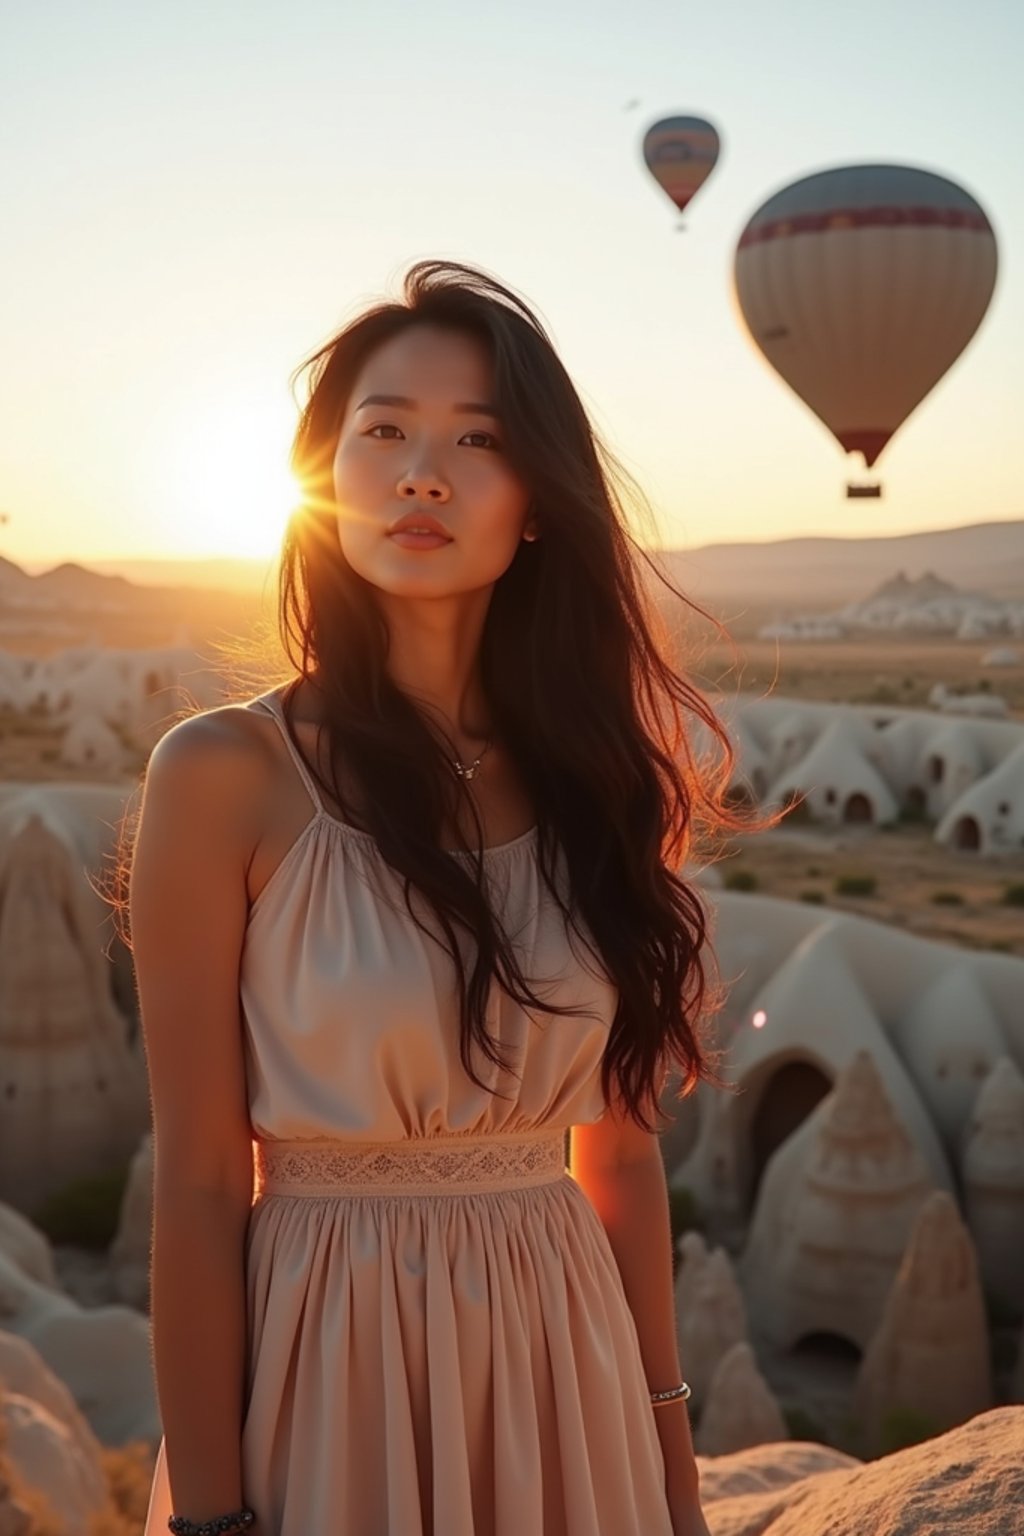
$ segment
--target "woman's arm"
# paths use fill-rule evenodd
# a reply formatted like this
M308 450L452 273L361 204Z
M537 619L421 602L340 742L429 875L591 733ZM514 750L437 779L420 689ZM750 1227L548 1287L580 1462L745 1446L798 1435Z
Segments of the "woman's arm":
M130 923L153 1111L155 1164L151 1297L154 1360L173 1510L199 1521L235 1510L243 1504L240 1445L245 1346L244 1236L252 1199L253 1171L238 993L238 970L247 910L245 868L251 849L252 753L221 711L186 719L161 738L149 759L130 879Z
M676 1336L671 1233L666 1178L657 1134L644 1132L630 1119L619 1118L610 1108L600 1122L575 1126L572 1133L571 1173L591 1201L607 1233L636 1326L643 1365L650 1392L673 1388L683 1379ZM698 1476L686 1402L681 1400L653 1409L665 1463L667 1495L674 1512L698 1508Z

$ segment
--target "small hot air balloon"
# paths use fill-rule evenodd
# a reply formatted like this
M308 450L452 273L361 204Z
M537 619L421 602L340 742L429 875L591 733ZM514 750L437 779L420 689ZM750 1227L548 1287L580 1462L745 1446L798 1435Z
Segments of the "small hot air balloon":
M701 118L690 116L674 116L659 120L648 128L643 139L642 153L647 168L680 212L684 210L714 168L720 153L720 138L713 124Z
M734 267L736 299L752 338L771 365L830 430L847 453L861 453L868 468L873 466L894 434L964 350L986 313L996 281L997 249L994 231L981 205L958 184L932 172L897 164L842 166L800 179L773 195L752 216L739 238ZM878 487L848 486L847 495L879 495Z

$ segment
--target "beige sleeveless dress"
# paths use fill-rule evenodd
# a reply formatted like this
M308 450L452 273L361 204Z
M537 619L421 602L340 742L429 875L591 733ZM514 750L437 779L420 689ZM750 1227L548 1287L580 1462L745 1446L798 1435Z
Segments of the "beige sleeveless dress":
M248 703L274 715L315 812L251 908L240 968L248 1095L258 1173L245 1245L248 1341L242 1440L243 1489L263 1536L672 1536L661 1452L633 1320L607 1235L591 1203L566 1169L566 1132L604 1114L599 1069L616 1002L612 985L566 924L538 873L535 830L485 852L491 898L537 994L588 1008L587 1016L530 1015L493 986L487 1026L516 1071L502 1074L477 1051L473 1065L489 1089L475 1086L460 1064L454 973L448 956L410 919L397 877L370 836L331 817L285 727L277 689ZM165 1536L171 1505L161 1441L144 1536Z

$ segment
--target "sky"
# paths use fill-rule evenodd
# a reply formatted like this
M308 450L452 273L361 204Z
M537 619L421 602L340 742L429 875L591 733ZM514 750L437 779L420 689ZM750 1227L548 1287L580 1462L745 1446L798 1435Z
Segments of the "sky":
M67 559L274 555L294 496L286 458L296 414L288 377L306 355L367 304L398 293L404 269L421 257L449 257L479 265L522 293L546 325L597 427L648 495L657 541L674 547L809 534L899 533L1024 516L1021 359L1024 355L1024 184L1018 155L1024 139L1024 9L1014 0L868 0L857 7L799 0L594 5L593 0L379 1L159 0L40 0L18 7L6 0L0 61L0 262L0 553L34 570ZM982 201L1000 240L1000 273L989 313L966 352L904 426L880 462L882 501L846 501L843 486L859 466L766 364L740 325L732 294L732 253L748 217L774 190L825 166L874 160L906 162L952 176ZM709 116L723 133L723 157L678 231L675 211L644 169L639 146L648 123L674 112Z

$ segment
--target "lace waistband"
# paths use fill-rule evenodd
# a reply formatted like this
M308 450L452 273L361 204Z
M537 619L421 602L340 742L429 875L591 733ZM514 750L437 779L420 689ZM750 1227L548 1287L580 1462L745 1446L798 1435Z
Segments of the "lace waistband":
M565 1132L561 1129L529 1135L431 1136L394 1141L304 1140L263 1139L255 1143L256 1190L257 1194L324 1195L457 1192L472 1193L537 1185L561 1179L565 1173Z

